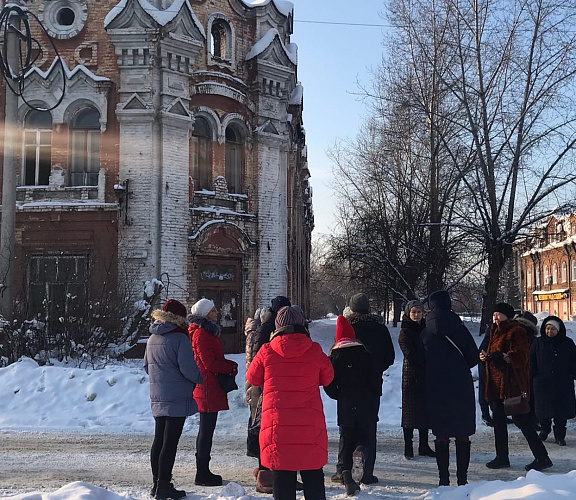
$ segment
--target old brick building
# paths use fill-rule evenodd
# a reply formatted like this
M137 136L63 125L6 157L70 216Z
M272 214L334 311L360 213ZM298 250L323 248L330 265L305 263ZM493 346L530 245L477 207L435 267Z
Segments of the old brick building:
M290 39L293 27L293 4L280 0L260 0L251 5L245 0L39 0L26 6L37 15L49 34L36 33L41 46L36 68L27 76L23 97L37 107L51 107L65 92L60 105L50 112L34 111L19 99L19 128L12 137L21 143L18 165L15 292L20 308L33 315L50 305L55 316L66 306L82 314L92 301L115 289L139 299L144 281L159 278L167 287L167 294L189 305L202 296L213 298L222 312L223 340L228 352L242 349L242 328L245 318L278 294L285 294L308 311L310 237L314 226L302 115L303 91L297 77L297 49ZM60 66L47 36L51 37L65 64Z
M521 274L521 285L524 309L534 312L546 311L559 317L564 320L570 320L572 316L576 314L576 214L568 214L564 216L552 216L545 222L532 230L531 236L522 243L520 252Z

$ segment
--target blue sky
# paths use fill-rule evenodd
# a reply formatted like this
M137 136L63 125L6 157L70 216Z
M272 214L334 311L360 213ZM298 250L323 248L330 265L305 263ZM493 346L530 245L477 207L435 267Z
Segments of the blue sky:
M353 93L357 91L357 80L368 86L372 80L371 69L377 68L382 56L382 36L385 28L304 23L298 21L323 21L365 24L387 24L380 14L384 8L382 0L365 0L354 2L347 0L291 0L294 5L294 32L290 40L298 45L298 77L304 87L304 123L308 148L308 159L313 190L313 202L316 227L313 236L318 237L320 233L329 233L334 226L334 210L336 201L329 186L332 175L332 164L326 153L337 139L354 138L362 124L365 112L364 105Z

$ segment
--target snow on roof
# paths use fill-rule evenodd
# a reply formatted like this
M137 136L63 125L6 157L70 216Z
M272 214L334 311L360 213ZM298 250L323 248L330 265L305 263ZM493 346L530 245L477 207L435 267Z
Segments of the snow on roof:
M173 20L185 5L187 7L193 19L195 24L201 33L206 36L204 28L195 14L188 0L176 0L167 8L163 10L157 8L146 0L132 0L138 2L144 11L158 23L159 25L164 26ZM121 0L116 6L112 8L105 18L104 23L104 27L106 27L121 13L131 0Z
M302 84L298 82L291 94L289 100L288 104L290 105L294 105L298 106L302 105L303 97L303 89L304 91Z
M247 61L257 56L266 50L273 42L277 36L283 49L287 56L294 65L297 65L297 44L289 44L285 46L280 37L278 30L274 28L270 28L267 32L251 49L246 56Z
M81 65L77 65L73 70L69 69L64 59L58 56L57 56L47 71L41 71L38 67L34 67L26 73L25 78L27 78L33 73L37 73L42 78L46 80L52 71L54 71L56 66L58 66L57 72L60 66L59 61L61 61L64 72L69 81L74 75L80 72L85 74L94 81L110 81L109 78L96 75L85 66Z
M258 7L267 5L271 3L275 6L280 13L287 17L293 12L294 6L292 2L283 0L250 0L252 1L242 0L246 5L250 7Z

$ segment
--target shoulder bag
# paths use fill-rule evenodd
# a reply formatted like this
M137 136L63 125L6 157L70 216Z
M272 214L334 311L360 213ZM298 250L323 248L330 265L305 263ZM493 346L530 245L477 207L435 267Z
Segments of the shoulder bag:
M221 387L227 393L238 389L238 387L233 376L229 374L225 374L217 373L216 376Z
M507 416L511 416L529 413L530 409L529 398L527 393L524 389L523 391L517 371L511 362L508 369L508 381L510 377L510 371L512 371L518 386L521 392L520 396L509 397L505 397L503 401L504 407L504 411ZM509 382L508 384L507 383L509 389Z

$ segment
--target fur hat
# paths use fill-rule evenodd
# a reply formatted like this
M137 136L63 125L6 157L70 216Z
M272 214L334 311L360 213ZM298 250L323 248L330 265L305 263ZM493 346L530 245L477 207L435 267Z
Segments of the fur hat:
M369 298L363 293L357 293L350 298L349 303L350 310L355 313L370 313L370 305Z
M283 307L292 305L290 300L286 297L284 296L278 296L271 300L271 308L274 313L278 313L279 310Z
M448 292L444 290L434 291L428 298L428 303L430 310L445 310L450 311L452 308L452 303L451 298Z
M275 325L276 329L277 329L291 325L300 325L304 326L306 322L304 316L298 310L293 307L289 306L283 306L278 312L275 321Z
M186 307L180 302L174 299L168 299L162 307L162 311L169 312L182 317L186 318L187 314Z
M410 312L412 308L420 308L424 313L425 307L424 309L424 304L419 300L411 300L406 304L404 312L407 317L410 317Z
M203 298L198 301L191 307L191 311L192 315L200 317L206 317L215 307L214 301L204 298Z
M547 325L551 325L555 327L558 332L560 332L561 328L559 321L558 321L554 319L547 319L545 323L545 327Z
M504 314L508 319L512 319L515 315L514 308L510 305L506 303L502 302L495 305L494 310L494 312L498 312Z
M519 318L523 318L529 321L534 325L537 325L538 321L536 317L529 311L523 311L519 316Z
M337 319L336 332L335 337L335 341L338 342L344 339L356 339L356 335L353 328L344 316L340 315Z

